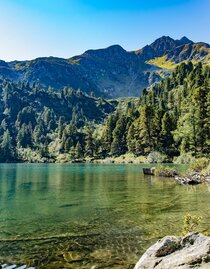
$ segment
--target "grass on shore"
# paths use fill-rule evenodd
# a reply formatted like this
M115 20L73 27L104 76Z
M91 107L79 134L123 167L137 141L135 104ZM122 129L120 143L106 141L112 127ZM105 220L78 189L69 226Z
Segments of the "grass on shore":
M155 168L155 174L156 176L167 177L175 177L173 176L177 175L177 173L176 169L175 169L171 167L159 165Z

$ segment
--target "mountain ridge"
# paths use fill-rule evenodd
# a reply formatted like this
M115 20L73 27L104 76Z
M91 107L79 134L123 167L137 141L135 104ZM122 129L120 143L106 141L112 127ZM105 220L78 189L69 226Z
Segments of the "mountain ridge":
M16 82L21 81L27 81L31 84L38 83L45 87L52 87L57 90L67 87L71 87L75 89L79 88L83 91L89 94L92 92L97 96L103 96L109 98L114 98L128 96L138 96L143 89L160 80L161 78L160 72L167 74L178 64L184 61L191 61L195 63L201 61L205 64L210 64L210 45L203 42L199 42L195 43L185 36L178 40L176 40L168 36L162 36L149 45L144 46L142 49L134 51L126 51L124 48L117 44L104 48L95 50L91 49L86 51L82 54L67 59L56 57L41 57L27 61L15 61L7 62L0 60L0 79L8 79Z

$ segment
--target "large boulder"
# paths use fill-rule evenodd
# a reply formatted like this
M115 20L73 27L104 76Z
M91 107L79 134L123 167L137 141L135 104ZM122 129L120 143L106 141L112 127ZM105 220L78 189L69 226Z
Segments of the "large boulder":
M141 258L136 265L134 269L173 269L188 269L195 268L210 269L210 237L208 237L198 233L192 233L182 237L167 236L160 240L148 249Z

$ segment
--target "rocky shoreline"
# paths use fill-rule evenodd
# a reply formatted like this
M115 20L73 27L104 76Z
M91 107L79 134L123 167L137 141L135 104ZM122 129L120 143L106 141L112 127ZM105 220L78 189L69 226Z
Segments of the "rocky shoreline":
M183 237L167 236L160 240L152 246L145 252L136 265L134 269L167 269L171 268L176 269L188 269L192 268L196 269L200 268L205 269L210 268L210 237L204 235L199 233L192 233Z
M210 176L209 174L205 175L197 172L191 173L185 176L180 176L174 171L173 170L169 171L166 169L162 171L156 171L156 168L154 167L150 168L143 168L143 173L146 175L157 175L163 177L169 177L174 178L177 182L178 183L182 185L196 185L204 183L206 183L210 184Z
M178 176L176 176L175 179L179 184L186 185L195 185L199 184L206 183L210 184L210 175L204 175L200 173L194 173L184 177Z

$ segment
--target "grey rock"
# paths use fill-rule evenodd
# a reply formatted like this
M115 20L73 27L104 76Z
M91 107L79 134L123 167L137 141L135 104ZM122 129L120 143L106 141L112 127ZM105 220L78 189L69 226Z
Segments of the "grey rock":
M143 173L146 175L154 175L155 173L155 168L153 167L151 168L143 168Z
M210 178L209 176L205 176L200 173L194 173L186 177L178 177L180 176L175 177L175 179L178 183L188 185L195 185L203 183L210 183Z
M192 233L182 237L167 236L160 240L148 249L141 258L136 265L134 269L172 269L187 269L194 268L210 269L210 237L203 235L199 233Z
M175 176L175 180L180 184L187 185L195 185L200 184L203 182L199 179L192 178L186 177L181 177L177 176L176 178Z
M210 175L207 175L205 178L205 182L209 184L210 184Z

